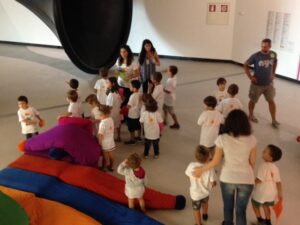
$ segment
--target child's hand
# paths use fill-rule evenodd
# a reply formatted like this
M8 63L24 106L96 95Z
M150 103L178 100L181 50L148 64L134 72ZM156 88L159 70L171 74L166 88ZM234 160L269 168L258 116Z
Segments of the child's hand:
M39 124L40 129L41 128L45 126L45 121L44 120L40 120L38 126Z

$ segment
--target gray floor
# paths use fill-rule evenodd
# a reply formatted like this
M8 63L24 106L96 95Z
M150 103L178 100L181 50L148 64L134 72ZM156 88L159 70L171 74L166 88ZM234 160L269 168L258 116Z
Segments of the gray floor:
M181 211L169 210L148 211L148 215L168 225L184 225L193 224L192 210L188 192L190 183L184 173L185 169L189 162L194 160L193 156L194 148L198 143L200 130L196 123L197 119L203 108L202 99L216 90L215 79L221 76L226 77L229 84L234 82L240 86L240 92L238 96L241 100L246 111L248 99L247 95L249 83L241 67L235 65L220 63L211 63L171 60L162 60L161 70L173 63L179 67L176 110L182 128L178 131L165 129L161 140L161 157L157 160L150 159L142 162L148 174L150 187L167 193L185 195L188 199L186 209ZM90 92L97 77L85 74L74 67L72 63L64 59L62 50L42 48L33 49L22 46L5 45L1 44L0 49L0 130L0 170L20 155L16 147L22 137L16 115L17 107L16 99L18 95L24 94L28 96L31 104L40 110L41 116L47 121L44 130L55 125L57 116L66 110L65 94L68 88L64 81L76 77L80 82L80 89L83 100ZM280 146L284 152L283 158L278 164L281 174L284 190L284 212L279 224L290 225L300 224L296 213L300 198L299 187L300 181L296 179L300 169L300 154L299 149L300 143L296 143L296 138L300 133L300 122L299 118L300 112L300 98L299 85L284 80L276 79L275 84L277 91L278 119L281 123L280 130L273 129L270 124L270 118L266 102L261 98L255 110L259 123L253 125L254 133L258 140L258 164L261 160L261 152L265 145L272 143ZM222 220L222 201L218 185L213 191L210 198L210 205L208 225L219 225ZM116 151L116 160L118 164L130 153L134 152L143 153L143 144L130 147L120 144ZM250 206L247 212L249 221L254 221L254 215ZM122 136L125 140L128 136L125 127L123 127Z

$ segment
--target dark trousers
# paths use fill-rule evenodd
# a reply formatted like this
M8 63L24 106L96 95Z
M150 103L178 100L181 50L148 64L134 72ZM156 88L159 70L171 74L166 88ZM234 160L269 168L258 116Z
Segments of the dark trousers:
M25 136L27 140L33 137L34 136L38 135L40 133L36 132L35 133L31 133L25 134Z
M148 79L142 83L143 93L147 93L148 91L148 83L152 83L150 79Z
M155 155L159 155L159 139L154 140L150 140L145 138L145 142L144 155L147 156L149 155L149 151L151 146L151 144L153 144L154 152Z
M130 96L132 93L129 88L122 87L124 90L124 97L123 101L121 105L121 109L123 106L127 106L127 104L129 100Z

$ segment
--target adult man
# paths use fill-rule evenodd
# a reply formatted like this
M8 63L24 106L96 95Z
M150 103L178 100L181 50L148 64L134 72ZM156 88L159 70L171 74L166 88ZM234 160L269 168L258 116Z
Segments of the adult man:
M275 93L275 89L273 85L273 81L275 77L275 72L277 65L277 54L273 51L271 51L271 39L263 39L261 47L261 51L254 53L244 64L244 69L246 74L251 81L250 89L249 92L249 96L250 100L248 105L249 109L249 119L253 122L258 122L257 118L253 114L255 106L259 98L262 94L266 97L265 98L269 105L269 109L272 119L272 125L274 128L278 128L279 124L276 119L276 105L274 101ZM254 65L254 74L250 74L249 66Z

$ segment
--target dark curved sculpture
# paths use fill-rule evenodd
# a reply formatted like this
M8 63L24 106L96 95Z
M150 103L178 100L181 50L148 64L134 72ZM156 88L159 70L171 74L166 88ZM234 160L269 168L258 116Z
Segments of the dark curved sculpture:
M111 67L115 62L118 56L120 45L126 43L129 35L131 25L132 13L132 0L16 0L34 13L58 36L65 51L73 63L80 69L88 73L98 73L100 67Z

